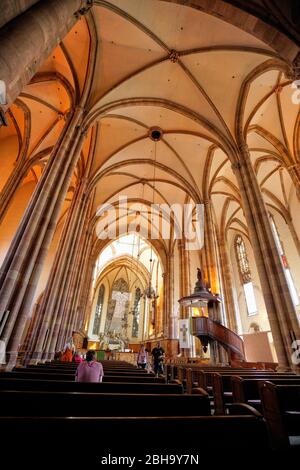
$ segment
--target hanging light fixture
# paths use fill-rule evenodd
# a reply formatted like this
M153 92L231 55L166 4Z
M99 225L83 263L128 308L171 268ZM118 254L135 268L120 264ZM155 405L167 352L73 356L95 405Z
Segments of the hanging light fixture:
M163 133L161 128L157 127L152 127L149 131L149 135L150 139L154 141L154 148L153 171L153 190L152 205L154 205L155 199L155 194L156 172L157 146L157 142L161 140ZM159 296L155 289L153 288L152 283L152 276L154 264L153 255L153 248L151 243L151 249L149 263L149 278L148 285L144 291L143 296L149 299L156 300Z

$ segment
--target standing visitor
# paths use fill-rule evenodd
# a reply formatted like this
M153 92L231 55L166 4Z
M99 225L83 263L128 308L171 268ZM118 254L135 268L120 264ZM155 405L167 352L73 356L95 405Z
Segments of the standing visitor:
M64 362L72 362L74 353L75 353L75 345L73 341L73 337L71 336L67 341L63 349L63 352L60 360Z
M148 353L143 343L140 347L140 349L137 356L137 366L140 368L145 369L148 361Z
M164 353L164 349L161 346L160 342L158 342L156 347L152 349L153 365L153 369L156 376L161 375L162 375L164 371L163 366Z

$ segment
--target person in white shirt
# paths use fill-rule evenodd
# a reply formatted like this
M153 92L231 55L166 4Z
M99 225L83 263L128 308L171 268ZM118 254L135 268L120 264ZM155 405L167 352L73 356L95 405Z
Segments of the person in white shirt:
M137 366L140 368L145 369L148 361L148 353L143 344L140 347L140 349L137 356Z

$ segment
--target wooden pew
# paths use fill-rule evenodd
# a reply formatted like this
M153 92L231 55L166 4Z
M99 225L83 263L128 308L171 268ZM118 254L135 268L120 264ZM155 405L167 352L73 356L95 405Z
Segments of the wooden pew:
M290 376L295 378L295 374L283 373L261 373L261 371L257 371L257 374L250 373L250 375L247 371L242 374L241 373L233 374L228 374L214 373L212 379L213 393L215 414L224 414L226 410L226 406L232 403L233 400L232 395L232 377L239 376L245 378L259 378L262 380L272 380L272 378L284 378Z
M37 367L32 368L16 369L13 371L21 374L25 374L29 372L45 373L60 374L75 374L77 368L72 369L66 368L44 368L35 366ZM110 369L111 370L104 369L104 375L111 375L134 376L142 376L147 375L147 371L135 369L131 371ZM149 374L152 375L154 374Z
M240 403L247 403L252 406L261 411L261 402L259 390L259 383L264 379L258 378L248 378L236 376L231 377L232 387L232 394L233 402ZM300 385L300 376L287 376L283 378L276 378L276 376L268 380L277 385Z
M264 418L266 419L267 427L269 435L271 448L277 450L285 450L293 448L292 444L297 440L297 449L300 454L300 385L278 385L267 381L259 383L259 388L261 399Z
M91 383L68 381L64 381L25 379L17 377L12 379L8 378L1 378L0 374L0 390L24 390L49 391L82 392L105 393L136 393L169 394L173 393L178 394L183 394L183 388L181 384L147 383L140 382L136 383L132 382L113 382Z
M135 394L111 393L58 392L30 391L0 390L1 416L129 416L173 416L175 411L177 416L190 416L199 415L206 416L210 415L210 404L207 395L163 394Z
M18 442L18 452L10 453L11 462L20 455L23 462L27 458L31 464L36 449L40 449L47 457L47 462L52 458L57 465L65 457L68 463L74 462L78 463L82 454L85 461L81 463L95 464L99 465L100 457L109 453L113 455L137 456L143 459L147 454L164 455L199 455L198 465L204 462L206 457L212 458L211 451L218 452L247 451L251 454L255 448L255 453L266 452L267 446L267 435L265 425L262 419L252 415L243 415L239 416L202 416L186 417L182 416L158 417L97 417L92 419L87 417L75 417L71 419L64 417L42 418L26 418L0 417L0 435L1 443L5 449L12 448L12 443ZM83 440L88 434L89 438L88 452L81 452L82 448L87 447L85 443L81 444L76 452L76 438L74 444L74 437L83 436ZM130 439L123 438L130 435Z
M1 372L0 377L7 378L14 378L21 377L30 379L43 380L64 380L75 381L75 372L72 374L57 374L49 372L43 373L37 372L31 372L27 371L21 374L18 372ZM153 375L145 374L141 376L134 376L104 375L103 380L105 382L133 382L156 383L165 383L165 377L156 377Z
M224 370L220 367L219 370L213 370L209 371L199 370L199 386L206 388L212 387L215 374L220 374L223 376L243 375L254 376L254 377L259 376L278 374L277 372L271 371L266 371L246 369L230 369ZM284 373L290 375L296 375L292 373Z

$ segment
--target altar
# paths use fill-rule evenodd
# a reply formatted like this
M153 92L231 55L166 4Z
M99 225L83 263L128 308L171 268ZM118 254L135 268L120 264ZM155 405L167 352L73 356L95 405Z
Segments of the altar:
M110 349L104 350L100 349L96 349L96 356L97 360L101 362L103 360L110 360L125 361L130 363L136 365L136 359L137 353L131 352L111 350Z
M130 363L136 365L136 361L137 353L131 352L114 352L114 360L125 361Z

